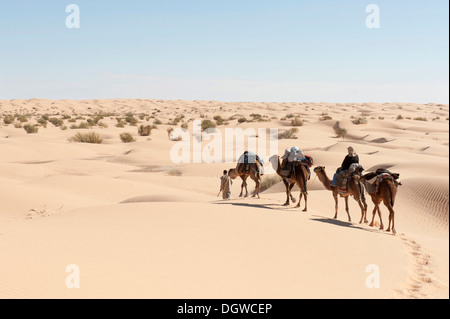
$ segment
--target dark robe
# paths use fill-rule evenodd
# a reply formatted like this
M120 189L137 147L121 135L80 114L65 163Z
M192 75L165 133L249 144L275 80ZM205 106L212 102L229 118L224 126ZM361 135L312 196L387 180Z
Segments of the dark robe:
M349 155L347 155L343 162L341 166L341 171L344 171L349 169L352 164L359 164L359 156L357 155L353 157L352 157Z

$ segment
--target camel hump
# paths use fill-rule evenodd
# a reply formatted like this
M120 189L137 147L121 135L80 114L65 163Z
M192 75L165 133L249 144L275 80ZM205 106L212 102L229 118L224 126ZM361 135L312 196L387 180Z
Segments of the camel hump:
M247 165L251 164L255 164L259 165L264 166L264 162L262 158L255 153L248 151L247 151L243 153L238 160L238 164L243 164Z

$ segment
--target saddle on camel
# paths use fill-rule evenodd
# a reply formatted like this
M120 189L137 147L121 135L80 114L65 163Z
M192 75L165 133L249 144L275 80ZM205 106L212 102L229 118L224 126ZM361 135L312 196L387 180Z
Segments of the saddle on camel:
M386 169L381 168L376 170L376 172L367 173L362 177L365 183L366 190L370 194L377 194L379 191L379 187L382 181L386 179L391 180L397 188L402 185L400 178L400 174L396 173L393 173Z
M363 166L362 165L358 163L353 163L355 164L351 164L349 169L340 172L335 174L332 184L333 187L334 185L337 189L339 194L345 194L349 191L348 190L349 183L353 176L357 175L361 176L361 175L364 170Z
M337 169L336 173L333 178L331 185L332 186L337 188L339 194L346 194L348 190L348 185L351 179L355 175L361 175L364 169L359 163L359 157L354 148L351 145L348 149L348 154L343 161L341 167Z
M314 164L313 157L304 154L302 150L297 147L293 147L286 149L285 153L282 158L281 169L281 173L280 171L281 176L287 178L291 178L295 167L301 165L305 166L309 174L309 179L311 175L310 169Z
M238 161L238 164L245 164L240 166L243 167L239 170L244 170L237 173L244 174L250 174L251 164L259 163L261 165L258 165L259 169L259 175L262 176L264 175L264 162L262 158L256 154L252 152L248 151L245 151L241 156Z

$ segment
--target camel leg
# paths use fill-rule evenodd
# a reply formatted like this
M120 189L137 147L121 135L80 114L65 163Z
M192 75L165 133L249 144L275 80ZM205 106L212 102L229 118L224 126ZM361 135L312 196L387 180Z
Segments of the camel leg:
M295 184L288 185L290 184L284 179L283 178L283 182L286 188L286 191L287 199L284 205L282 206L289 206L290 204L290 200L291 198L294 203L296 202L295 198L293 198L292 193L291 194L293 188Z
M300 192L299 201L297 205L296 204L295 208L300 208L301 206L301 201L303 197L303 193Z
M364 220L364 223L368 223L366 213L367 215L367 205L364 205L362 201L363 200L359 200L358 203L361 209L361 214L362 214L360 222L360 224L362 224Z
M377 206L376 203L373 211L373 215L372 222L368 225L372 227L373 227L375 222L375 218L377 211Z
M367 215L368 205L365 199L364 199L363 203L364 209L364 217L365 215L364 222L365 224L369 224L368 223Z
M347 196L345 198L346 210L348 217L350 223L352 221L351 218L349 211L349 196Z
M337 219L338 213L338 195L337 193L333 193L333 195L335 202L335 214L334 219Z
M307 200L308 196L308 195L305 191L304 198L305 196L305 207L303 211L303 212L307 212L307 205L308 199Z
M292 194L292 193L290 195L291 201L295 204L297 201ZM292 189L290 190L292 191Z
M242 181L243 181L241 185L241 192L239 196L239 197L243 197L244 188L246 183L245 179L242 175L241 177Z
M253 197L258 197L256 198L260 199L260 182L257 178L256 182L255 195L254 193Z
M260 187L261 181L259 177L260 176L256 176L252 175L250 177L255 183L256 184L254 193L252 197L258 197L259 200L260 198Z
M365 225L366 224L368 223L367 214L368 205L367 204L365 195L364 190L363 184L360 182L357 184L359 185L359 189L360 197L358 198L358 202L361 208L362 212L362 217L360 223L361 224L362 224L364 220Z
M382 216L380 206L381 203L380 202L377 206L378 215L380 219L380 230L384 230L384 225L382 220Z
M292 195L292 191L295 186L295 183L291 183L289 187L289 195L292 202L295 203L297 202L296 198Z
M244 181L244 186L245 190L246 194L245 192L245 197L248 197L249 195L248 191L247 176L243 177L242 177Z
M392 224L392 231L395 236L396 234L396 232L394 222L395 213L391 205L386 205L390 213L389 216L389 226L387 230L385 231L390 232L391 230L391 222Z

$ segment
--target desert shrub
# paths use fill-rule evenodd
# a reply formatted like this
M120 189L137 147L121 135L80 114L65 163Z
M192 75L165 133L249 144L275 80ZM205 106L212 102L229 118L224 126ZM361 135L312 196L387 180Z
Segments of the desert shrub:
M398 115L396 119L397 120L403 120L404 119L402 115Z
M97 124L99 128L105 128L103 129L108 128L108 125L106 123L102 122L98 122L98 124Z
M188 130L188 123L184 123L181 125L181 129L182 128L186 130Z
M62 119L56 118L50 118L49 121L50 122L56 127L60 127L60 126L64 125L64 121Z
M238 123L242 123L240 124L245 123L249 121L244 117L245 118L240 118L238 119Z
M164 123L160 120L158 119L155 119L154 122L155 125L160 125Z
M143 126L145 125L141 125L138 129L138 134L141 136L150 136L151 134L152 127L149 125Z
M367 124L368 122L367 118L363 117L359 117L361 118L357 118L352 121L352 123L356 125L360 125Z
M327 114L323 114L319 119L321 121L328 121L333 119L332 117Z
M260 114L251 114L252 120L250 121L255 122L270 122L270 118L266 116L264 116Z
M76 125L74 124L69 127L72 129L89 129L93 126L87 122L82 122L78 125Z
M219 126L224 124L225 120L219 115L217 116L215 116L214 119L215 120L217 125L219 125Z
M13 126L16 128L23 128L23 125L21 123L17 123Z
M301 118L299 117L294 117L296 118L292 119L291 124L292 126L297 127L303 126L304 123L303 122Z
M118 123L117 122L116 127L120 128L124 128L127 123L128 122L126 122L121 118L116 118L116 119Z
M6 115L3 119L4 124L8 125L14 122L15 119L14 116L10 115Z
M24 126L24 128L28 135L29 134L34 134L38 133L38 127L39 126L35 125L28 124Z
M262 192L263 192L275 185L281 182L282 182L282 178L277 175L273 176L269 176L264 178L261 183L260 190Z
M27 116L23 115L17 115L16 118L20 123L24 123L29 121L28 120Z
M174 168L170 170L169 170L167 174L167 175L172 176L182 176L182 172L178 169Z
M127 113L126 116L125 121L131 126L136 126L138 122L138 121L134 116L132 113Z
M424 122L428 121L427 118L423 117L415 117L414 120L419 121L426 121Z
M120 138L123 143L131 143L136 141L134 137L129 133L122 133L121 135L120 133Z
M216 123L212 122L214 121L208 120L203 120L201 125L202 131L204 131L210 128L216 128Z
M62 129L63 131L68 129L69 128L65 125L64 125L60 127L61 131Z
M69 139L69 142L76 143L83 143L98 144L102 144L103 140L100 136L100 135L94 132L91 132L87 133L78 133Z
M39 118L37 121L37 123L41 125L45 128L47 127L48 121L43 118Z
M298 133L298 129L297 128L293 128L284 131L280 133L279 134L278 138L281 139L297 139L296 133Z
M168 125L177 126L178 126L178 124L186 117L183 115L179 115L174 119L169 119Z
M346 139L345 138L346 134L347 136L347 131L346 129L338 128L340 129L336 129L335 132L337 137L340 138Z

